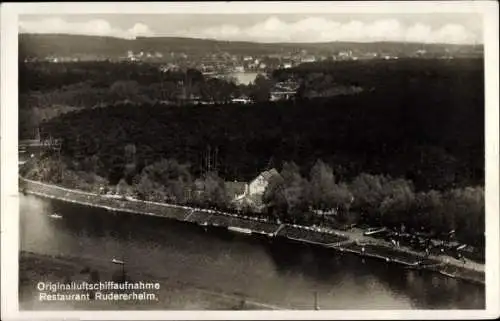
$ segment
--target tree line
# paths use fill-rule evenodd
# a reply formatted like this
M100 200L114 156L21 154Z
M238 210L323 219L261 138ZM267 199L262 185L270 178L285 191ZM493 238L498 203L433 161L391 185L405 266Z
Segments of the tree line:
M339 181L330 166L319 160L310 170L309 176L301 175L299 167L293 162L284 164L279 176L273 178L265 192L264 199L270 214L278 215L283 219L302 223L310 221L318 221L318 214L311 214L311 209L321 210L320 215L325 212L334 217L337 223L350 224L364 224L397 228L404 226L407 231L422 231L442 237L455 230L458 239L469 244L484 246L484 222L485 216L484 187L478 186L451 189L443 191L432 190L416 192L411 180L400 178L391 178L390 176L361 173L348 182Z
M417 190L442 189L479 184L484 182L484 109L478 102L464 99L459 102L443 97L438 105L429 103L427 96L407 95L399 101L375 91L352 96L341 96L331 99L288 102L264 102L251 105L179 106L164 106L160 104L147 104L137 105L125 103L109 107L70 112L41 124L43 134L64 138L62 154L77 158L96 154L104 161L101 174L113 181L119 180L124 164L121 147L132 142L136 145L140 168L161 158L174 158L190 164L197 175L208 146L219 147L217 160L222 174L229 179L250 179L269 164L276 166L292 158L302 167L311 166L319 158L335 166L336 172L343 178L349 179L361 172L371 172L412 179Z
M315 163L305 176L295 162L285 162L277 175L271 177L262 197L264 212L257 212L250 206L239 206L233 202L234 196L227 189L224 179L215 171L206 172L200 178L193 175L188 164L179 163L176 159L163 159L147 166L127 180L123 178L114 185L94 172L99 162L98 157L92 157L80 162L71 161L67 159L62 161L53 156L49 156L34 164L28 165L22 174L29 178L98 193L112 192L121 195L133 196L142 200L171 203L217 209L227 211L243 211L248 215L263 216L273 220L307 225L316 224L335 227L354 224L366 224L370 226L382 226L399 229L403 226L408 231L428 233L436 237L443 237L454 230L458 240L476 246L484 246L485 212L484 186L471 186L440 191L434 190L416 192L412 181L402 178L391 178L390 176L361 173L349 181L340 181L331 166L320 160ZM129 162L126 166L124 176L132 172L136 163L134 145L127 145L124 151Z
M208 197L198 194L201 202L219 198L221 181L250 181L266 168L281 168L283 180L290 183L274 182L264 198L275 212L300 213L310 207L327 208L333 204L341 218L346 213L345 221L356 220L356 215L388 224L402 220L410 222L417 216L424 226L464 226L470 224L478 236L481 218L476 214L466 223L466 214L455 216L451 213L480 213L478 209L470 210L473 200L480 199L480 189L473 186L484 186L484 86L481 60L462 60L458 61L388 61L338 64L322 63L307 65L282 72L297 78L305 77L310 86L328 87L327 83L357 82L358 86L368 89L356 95L309 99L299 95L295 101L277 102L259 101L252 105L217 104L211 105L166 106L156 101L120 102L101 108L86 108L64 114L41 122L42 136L63 138L61 154L70 170L94 173L114 186L142 186L144 191L150 189L162 191L158 197L182 201L181 187L199 178L197 186L209 186L214 195ZM175 185L164 190L151 181L154 166L166 159L173 159L189 167L190 179L185 175L170 182ZM112 77L113 72L105 78L115 79L100 89L116 101L131 96L159 99L155 94L143 94L128 87L134 81L141 86L152 86L147 79L130 78L123 81ZM336 182L327 191L336 195L335 201L319 192L332 181L328 170L322 167L315 168L324 181L313 179L309 171L319 159L332 168ZM217 158L212 156L218 170L218 176L207 175L205 169L206 153L209 146L218 150ZM205 84L209 83L193 70L188 78L194 83ZM370 197L365 202L355 186L362 186ZM184 80L187 74L169 74L173 82ZM71 169L73 162L85 164L85 168ZM265 99L266 80L261 78L263 91ZM292 159L296 165L280 166ZM70 86L60 90L63 94L72 90ZM92 85L82 90L91 92ZM108 74L104 70L94 76ZM276 73L273 78L286 77Z

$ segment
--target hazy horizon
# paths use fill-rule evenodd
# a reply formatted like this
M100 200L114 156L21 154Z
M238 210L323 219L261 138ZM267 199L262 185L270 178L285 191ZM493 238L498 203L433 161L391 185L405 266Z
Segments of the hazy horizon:
M443 42L429 43L414 41L385 40L377 41L334 40L332 41L304 42L285 42L281 41L273 42L263 42L247 40L223 40L211 38L201 38L185 36L164 36L160 35L140 36L133 38L123 38L115 36L101 35L89 35L65 33L41 33L19 32L19 35L28 35L45 36L49 35L56 36L70 36L93 37L111 38L128 41L132 41L145 38L150 39L185 39L205 41L225 42L234 43L251 43L272 45L275 44L308 44L312 45L314 44L337 43L354 43L359 44L382 43L401 43L412 44L435 45L464 46L483 46L483 43L460 44Z

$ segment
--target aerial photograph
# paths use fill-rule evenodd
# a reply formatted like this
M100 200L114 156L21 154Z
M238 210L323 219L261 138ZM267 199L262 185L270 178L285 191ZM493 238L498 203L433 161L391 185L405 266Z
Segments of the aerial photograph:
M485 66L482 16L475 13L323 13L149 14L23 14L18 22L19 306L20 311L119 310L455 310L486 310L485 273Z

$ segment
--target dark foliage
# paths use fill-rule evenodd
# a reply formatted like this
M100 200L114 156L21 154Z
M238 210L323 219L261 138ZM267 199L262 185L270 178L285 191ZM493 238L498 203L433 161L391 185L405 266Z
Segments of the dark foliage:
M374 85L375 91L367 90L357 95L279 103L263 102L246 106L221 105L217 106L164 106L157 104L132 105L128 104L69 113L44 124L44 132L64 138L63 153L74 157L98 154L105 164L103 169L107 174L122 163L123 146L133 141L137 147L137 159L144 163L151 163L163 157L174 158L191 164L196 177L208 145L219 147L218 162L221 175L227 179L247 180L253 177L272 161L279 166L285 161L294 160L302 169L310 168L317 159L321 159L333 166L339 179L348 180L361 172L380 173L411 179L418 190L441 189L484 183L484 107L482 67L482 60L446 61L410 61L370 63L378 72L370 72L351 64L349 69L351 79L359 77L359 84L364 87Z

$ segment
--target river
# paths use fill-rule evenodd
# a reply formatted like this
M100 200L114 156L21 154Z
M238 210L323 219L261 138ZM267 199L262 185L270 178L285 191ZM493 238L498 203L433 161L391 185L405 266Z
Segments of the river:
M400 266L369 259L363 260L355 255L338 253L334 251L280 241L271 241L220 231L204 231L201 227L159 218L114 212L35 197L20 195L20 246L22 250L42 254L75 256L92 259L109 260L114 257L125 260L129 269L177 279L187 283L228 293L240 293L256 301L286 308L303 309L312 309L314 305L314 293L317 292L321 309L485 309L485 287L446 277L431 272L406 270ZM56 219L49 217L55 212L63 217Z

